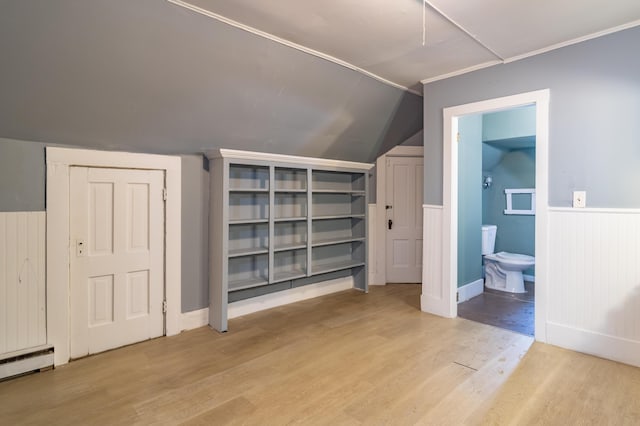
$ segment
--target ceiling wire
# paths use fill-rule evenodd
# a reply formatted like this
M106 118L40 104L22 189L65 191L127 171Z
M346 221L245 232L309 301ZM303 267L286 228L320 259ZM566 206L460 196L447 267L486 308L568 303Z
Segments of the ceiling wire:
M460 30L470 37L477 43L501 61L505 63L505 58L498 53L486 44L464 27L445 13L445 12L433 5L433 3L429 0L423 0L424 5L425 9L423 9L423 18L425 10L427 6L434 11L444 18ZM425 31L423 23L423 34ZM424 23L424 17L422 22Z

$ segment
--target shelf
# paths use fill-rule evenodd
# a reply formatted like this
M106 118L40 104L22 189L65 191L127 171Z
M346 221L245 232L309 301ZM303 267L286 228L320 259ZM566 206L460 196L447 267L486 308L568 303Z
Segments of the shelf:
M348 269L365 265L365 263L357 261L351 260L349 261L344 261L315 266L312 266L312 275L332 272L341 270Z
M228 286L228 291L236 291L266 285L269 283L266 277L258 277L260 278L243 279L241 280L229 281Z
M275 185L274 185L276 192L306 192L307 182L307 169L283 167L275 167L274 173Z
M239 188L233 188L229 189L229 192L235 192L254 193L267 193L270 191L267 189L263 189Z
M234 191L240 190L267 191L269 183L269 168L265 166L259 166L243 164L230 164L228 182L229 186Z
M264 219L260 218L262 219L251 219L231 220L229 221L229 225L253 224L268 223L268 219Z
M305 271L301 270L294 270L292 271L282 272L276 273L274 274L274 278L272 282L273 283L292 280L294 279L303 278L307 276Z
M306 221L308 217L304 216L299 216L297 217L290 217L274 218L274 222L278 223L287 222L295 222Z
M258 247L256 248L239 249L233 250L229 250L228 253L228 257L232 258L235 257L249 256L251 255L264 254L268 253L268 247Z
M365 195L365 191L359 190L340 190L320 189L313 189L312 192L318 194L348 194L358 196L363 196Z
M365 217L365 215L363 214L348 214L346 215L337 215L319 216L315 216L311 219L316 220L321 220L340 219L350 218L361 219Z
M235 302L302 287L334 279L352 276L354 288L367 291L366 258L366 229L368 170L372 165L359 163L222 149L210 155L210 234L209 245L212 268L210 276L210 325L218 331L227 331L227 312L229 300Z
M366 188L366 173L350 172L343 172L324 170L312 170L312 189L315 191L328 191L349 192L353 191L364 192Z
M327 239L316 239L312 240L312 247L318 247L338 244L364 241L366 237L345 237L347 238Z
M299 193L306 194L308 190L304 189L277 189L273 192L278 193Z
M274 252L279 252L293 250L303 249L307 248L307 244L306 242L304 243L294 244L290 244L276 245L274 248Z

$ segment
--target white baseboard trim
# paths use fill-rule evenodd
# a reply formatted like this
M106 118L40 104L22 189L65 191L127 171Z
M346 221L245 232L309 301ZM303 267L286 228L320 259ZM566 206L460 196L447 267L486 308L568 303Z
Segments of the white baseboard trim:
M345 277L291 289L231 303L228 306L228 317L229 319L280 306L353 288L353 277ZM209 321L209 308L204 308L198 310L182 313L181 324L181 330L185 331L208 325Z
M369 285L382 286L386 285L386 281L384 277L380 274L376 273L371 273L373 274L369 274Z
M447 318L454 318L456 315L453 314L450 308L448 302L444 304L442 298L435 298L427 294L421 294L421 309L423 312Z
M228 307L228 318L230 319L260 311L296 302L321 296L353 288L353 277L348 277L335 279L265 295L230 303Z
M531 282L535 282L535 276L531 275L523 274L524 281Z
M640 367L640 341L636 341L576 328L551 322L547 322L547 342L550 344L596 356Z
M209 324L209 307L201 309L184 313L182 313L181 324L181 331L185 331L190 330L204 326Z
M458 304L466 301L483 293L484 289L484 279L479 279L473 282L463 285L465 286L458 287Z

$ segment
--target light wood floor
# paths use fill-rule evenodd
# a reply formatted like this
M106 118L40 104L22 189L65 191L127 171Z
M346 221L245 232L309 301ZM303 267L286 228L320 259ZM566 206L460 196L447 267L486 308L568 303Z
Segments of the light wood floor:
M640 425L640 369L536 343L528 350L532 338L462 319L447 320L419 312L419 285L391 285L372 288L369 294L348 291L231 320L228 333L221 335L205 327L170 338L161 338L76 361L57 369L0 383L0 424L253 424L266 425L297 424L389 424L398 425L421 424L493 424L497 425L556 424Z

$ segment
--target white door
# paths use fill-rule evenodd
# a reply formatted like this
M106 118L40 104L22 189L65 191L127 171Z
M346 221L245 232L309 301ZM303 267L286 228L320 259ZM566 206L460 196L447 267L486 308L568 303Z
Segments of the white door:
M391 283L417 283L422 281L422 235L423 164L423 157L388 157L387 161L386 180L386 251L386 282Z
M70 167L70 249L71 357L76 358L163 335L164 327L163 301L164 297L164 203L163 198L164 172L160 171L75 167Z

